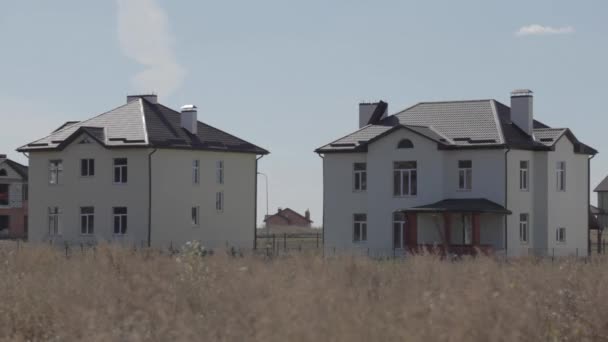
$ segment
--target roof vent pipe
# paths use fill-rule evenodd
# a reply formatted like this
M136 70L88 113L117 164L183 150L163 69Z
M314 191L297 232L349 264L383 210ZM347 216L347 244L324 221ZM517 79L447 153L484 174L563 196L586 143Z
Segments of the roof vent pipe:
M197 106L190 104L181 107L181 127L185 129L192 134L195 135L197 134L197 126L198 122L197 117Z

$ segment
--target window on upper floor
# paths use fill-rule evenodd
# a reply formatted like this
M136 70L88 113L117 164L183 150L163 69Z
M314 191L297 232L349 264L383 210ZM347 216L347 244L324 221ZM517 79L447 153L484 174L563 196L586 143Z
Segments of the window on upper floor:
M558 227L556 231L556 241L560 243L565 243L566 241L566 228L564 227Z
M127 207L113 207L113 235L126 235L127 231Z
M528 191L529 189L529 162L527 161L520 161L520 169L519 176L520 190L524 191Z
M61 184L62 178L63 167L62 160L50 160L49 163L49 184L50 184L54 185Z
M367 239L367 214L353 214L353 242L365 242Z
M216 168L216 173L217 183L220 184L224 184L224 161L220 160L221 161L217 161Z
M529 232L529 214L525 213L520 214L519 228L519 232L520 240L523 244L528 242Z
M200 212L200 208L197 206L193 206L191 209L191 222L193 227L199 226L200 218L199 220Z
M566 162L564 161L560 161L556 163L556 190L559 191L566 191Z
M6 169L0 169L0 177L5 177L7 176L7 172Z
M403 139L399 141L397 148L400 149L407 149L412 148L414 147L412 141L408 139Z
M7 206L9 203L9 184L0 184L0 205Z
M199 184L200 180L200 161L198 160L193 160L192 167L192 172L193 184Z
M81 177L91 177L95 175L95 160L93 159L81 159L80 172Z
M216 211L219 212L223 212L224 208L224 195L223 191L221 191L216 193Z
M127 183L128 177L128 162L127 158L115 158L113 161L114 172L113 181L116 184L122 184Z
M49 236L56 236L61 235L60 218L61 212L59 208L60 207L49 207L48 210L48 232Z
M458 190L469 191L472 189L472 160L459 160L458 163Z
M366 191L367 183L366 167L366 163L354 163L353 165L354 179L354 191Z
M394 196L417 196L417 161L399 161L393 163L393 192Z
M82 235L94 235L94 207L89 206L87 207L81 207L80 210L81 234Z

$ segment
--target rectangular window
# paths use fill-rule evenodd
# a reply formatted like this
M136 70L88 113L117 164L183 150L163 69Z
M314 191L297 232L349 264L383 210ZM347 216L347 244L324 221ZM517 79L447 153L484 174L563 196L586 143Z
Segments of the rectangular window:
M94 176L95 172L95 160L93 159L81 159L81 176L84 177L90 177Z
M0 215L0 231L7 230L9 229L10 223L10 217L7 215Z
M406 245L406 239L407 219L406 215L402 212L395 212L392 214L393 218L393 248L398 249L404 248Z
M199 184L200 180L200 161L198 160L194 160L192 166L192 171L193 183L195 184Z
M114 164L114 183L117 184L122 184L127 183L128 177L127 167L128 161L127 163L127 158L115 158L113 162Z
M193 226L198 226L199 224L199 211L200 211L198 206L196 206L191 208L191 221Z
M49 184L53 184L54 185L59 184L61 183L63 167L62 162L62 160L51 160L49 163Z
M216 209L218 212L222 212L224 208L224 193L221 191L216 193Z
M113 231L114 235L125 235L127 232L127 207L113 207Z
M463 190L468 191L472 189L472 160L458 160L459 176L459 181L458 186L459 190Z
M529 190L529 162L527 161L520 161L520 170L519 174L520 178L520 190L525 191Z
M48 210L48 234L51 236L57 236L61 234L60 229L60 211L58 207L49 207Z
M28 184L23 184L22 187L22 199L25 201L27 201L29 197L29 188Z
M353 234L353 241L356 242L363 242L367 240L367 215L365 214L354 214L353 217L354 217Z
M528 242L529 232L529 214L525 213L521 214L520 215L519 230L520 240L523 244Z
M366 163L354 163L353 167L354 169L354 191L366 191L367 184L366 167Z
M94 234L94 207L81 207L80 210L81 233L83 235L90 235Z
M224 184L224 162L222 161L217 161L217 183L220 184Z
M9 205L9 184L0 184L0 205L6 206Z
M566 229L565 227L561 227L556 229L556 241L560 243L565 243L566 241Z
M400 162L394 162L393 182L394 180L393 188L395 196L413 196L417 195L417 161L398 161Z
M566 187L566 162L562 161L558 161L556 165L556 185L557 191L565 191Z

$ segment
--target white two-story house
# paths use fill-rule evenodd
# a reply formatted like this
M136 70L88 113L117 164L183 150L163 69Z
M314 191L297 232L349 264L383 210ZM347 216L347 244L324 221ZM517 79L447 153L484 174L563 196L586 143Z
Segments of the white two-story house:
M434 246L457 253L467 253L481 248L505 252L509 255L531 254L584 255L588 254L589 177L590 159L598 152L579 141L569 129L549 127L533 118L533 96L530 90L518 90L511 93L511 107L494 100L423 102L389 116L385 102L359 104L359 130L315 150L323 158L324 200L324 240L326 248L342 250L364 249L376 254L391 251L420 250L422 246Z
M125 104L92 118L78 122L67 122L48 136L21 147L17 150L29 155L30 200L29 205L30 241L53 241L62 243L115 242L138 246L177 247L190 240L200 240L204 246L213 248L225 246L251 248L255 243L257 186L256 182L258 159L268 151L199 121L196 105L185 105L179 113L157 102L157 95L128 96Z

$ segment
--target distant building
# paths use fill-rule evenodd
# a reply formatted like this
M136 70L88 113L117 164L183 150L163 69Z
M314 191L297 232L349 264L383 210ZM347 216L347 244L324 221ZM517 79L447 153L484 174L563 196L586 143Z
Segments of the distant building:
M0 238L27 238L27 221L28 179L28 167L6 158L3 153L0 157Z
M282 209L278 207L277 213L271 215L267 215L264 221L267 227L274 226L283 226L306 227L310 227L312 222L314 222L310 220L310 211L306 210L305 214L302 215L293 210L289 208Z

